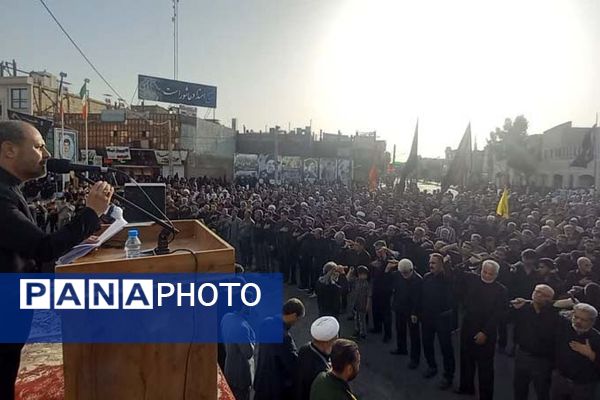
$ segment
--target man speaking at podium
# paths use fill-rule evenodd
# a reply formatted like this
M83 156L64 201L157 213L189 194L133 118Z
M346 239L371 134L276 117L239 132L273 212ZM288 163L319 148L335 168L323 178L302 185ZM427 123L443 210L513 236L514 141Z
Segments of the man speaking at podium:
M51 262L67 252L70 248L86 239L94 232L100 228L99 216L106 211L114 190L107 182L98 182L91 189L86 200L86 208L68 224L58 231L51 234L42 231L37 225L29 210L27 203L20 189L20 185L26 181L43 177L46 173L46 161L50 156L40 132L30 124L20 121L0 121L0 273L19 273L40 272L40 266L45 262ZM19 367L21 350L24 344L7 344L0 344L0 399L14 399L14 385ZM4 313L0 309L0 316Z

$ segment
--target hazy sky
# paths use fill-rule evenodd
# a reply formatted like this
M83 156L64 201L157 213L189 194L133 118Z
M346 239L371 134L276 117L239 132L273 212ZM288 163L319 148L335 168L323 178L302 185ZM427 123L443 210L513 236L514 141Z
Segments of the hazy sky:
M313 130L350 133L376 130L388 143L389 151L397 143L397 161L406 159L417 117L420 121L420 155L442 156L446 145L457 146L469 120L481 148L490 130L503 123L504 118L524 114L530 122L530 133L538 133L571 119L576 126L592 126L600 105L600 2L596 0L409 0L180 0L179 79L218 86L217 118L229 126L232 117L238 117L238 125L258 130L267 126L307 126L312 119ZM46 0L49 7L118 92L130 103L140 74L173 77L172 1L168 0ZM79 55L37 0L3 0L0 16L0 59L16 59L23 70L65 71L77 92L86 77L91 79L90 95L98 99L110 91Z

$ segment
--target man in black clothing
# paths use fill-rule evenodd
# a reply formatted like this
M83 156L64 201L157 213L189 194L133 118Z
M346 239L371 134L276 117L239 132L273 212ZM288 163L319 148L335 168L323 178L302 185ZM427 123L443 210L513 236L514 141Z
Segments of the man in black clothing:
M323 268L323 274L318 280L315 287L315 292L317 295L317 300L319 316L332 316L337 318L340 312L341 306L341 296L343 291L347 289L347 281L344 276L345 271L343 266L338 266L335 262L331 261L325 264Z
M521 249L521 241L517 238L510 238L508 241L508 245L509 251L508 249L506 261L511 264L517 263L521 257L522 254ZM513 226L513 230L515 223L510 221L507 225L507 228Z
M550 286L542 284L536 286L530 301L518 297L510 302L514 310L515 329L519 332L516 336L519 346L515 361L515 365L513 387L515 400L528 400L529 386L532 382L537 400L549 400L550 394L551 375L553 364L556 335L559 319L558 311L553 307L552 302L555 292Z
M428 241L425 236L426 232L422 227L417 227L414 231L413 236L404 242L404 248L405 252L404 256L412 261L415 268L418 273L423 275L429 271L429 252L424 246Z
M564 320L559 323L556 345L555 370L552 377L551 394L551 400L557 400L569 399L576 400L593 400L597 384L600 379L600 333L593 328L598 312L593 306L585 303L580 303L574 306L574 310L570 321Z
M458 288L463 295L464 314L462 319L461 336L460 365L461 372L459 393L474 394L474 377L477 369L479 381L479 400L489 400L493 399L494 383L494 358L498 325L508 308L506 288L496 281L500 269L499 264L492 260L485 260L482 264L480 276L470 272L461 272L457 274Z
M28 208L27 203L20 189L21 184L29 180L41 177L46 173L46 162L50 155L45 146L44 140L38 130L26 123L18 121L0 122L0 219L2 223L0 231L0 272L11 273L20 273L39 272L42 264L56 259L87 238L99 228L99 215L106 211L113 193L113 188L105 182L99 182L92 187L86 201L87 207L69 223L55 233L47 234L38 227ZM20 362L20 354L23 344L0 344L0 399L12 399L14 395L14 386ZM25 325L29 326L33 314L27 314Z
M312 287L313 283L311 283L312 273L312 249L313 245L312 222L310 219L304 219L301 228L296 231L298 244L298 260L300 276L300 280L298 289L302 290L306 290Z
M497 279L499 283L505 286L510 296L512 288L512 280L514 276L510 269L510 265L506 261L506 256L507 248L499 245L492 254L492 259L500 265L500 271ZM498 325L498 347L500 353L506 353L506 348L508 340L508 330L509 316L507 313Z
M289 219L289 212L285 209L280 212L280 219L276 225L275 232L276 230L276 242L278 254L279 271L283 274L283 278L284 282L295 282L295 268L296 264L292 258L290 253L294 239L293 234L295 227Z
M268 329L276 323L284 323L284 335L282 343L269 343L259 344L255 378L254 379L255 400L290 399L294 398L294 379L296 375L298 354L294 340L289 331L305 314L305 309L303 304L299 299L291 298L283 306L283 321L276 318L270 318L260 329Z
M334 238L330 242L330 260L335 262L341 265L348 265L348 258L352 251L350 247L350 242L346 238L344 231L339 231L334 234Z
M422 332L422 339L424 355L429 367L424 374L424 378L431 378L437 374L437 367L434 349L434 339L437 335L443 358L444 372L444 377L440 385L441 389L447 389L452 385L455 369L455 360L451 337L452 331L456 325L453 290L451 278L445 270L443 256L438 253L433 253L430 257L430 271L423 278L421 314Z
M521 261L514 264L511 268L512 272L512 276L510 280L512 288L511 286L510 298L515 298L519 297L526 298L532 293L535 287L539 282L540 278L536 271L538 264L538 254L532 249L526 249L521 254Z
M331 243L331 259L339 265L348 266L349 257L353 250L351 247L351 241L346 239L345 231L341 230L335 233L333 241ZM339 312L343 314L347 311L347 284L345 285L340 285L341 289L340 293L341 299ZM342 274L341 280L345 280L345 274Z
M383 340L385 344L391 340L391 305L392 287L391 272L387 267L390 261L394 261L393 252L387 248L385 241L379 241L374 244L376 251L376 260L370 264L370 273L372 280L372 299L373 327L372 333L381 333L383 328L384 335Z
M309 400L311 386L316 376L320 373L331 369L330 355L333 344L338 337L339 331L339 322L333 317L329 316L325 316L319 318L313 322L310 329L312 341L301 347L298 353L298 363L296 379L296 387L295 394L297 400Z
M412 262L407 259L401 259L398 264L398 272L393 273L393 301L392 306L395 316L395 323L397 339L397 348L390 353L397 355L404 355L408 354L407 350L406 335L407 327L410 335L410 362L408 366L409 369L415 369L419 365L421 349L420 328L418 317L420 313L422 290L422 277L415 271Z
M590 259L586 257L579 257L577 260L577 269L569 272L566 276L565 283L565 290L570 290L574 286L581 286L583 287L592 282L597 282L598 280L593 270L593 265Z
M327 255L328 257L328 241L323 236L323 228L316 228L312 230L310 268L311 272L310 289L312 289L312 293L311 297L317 297L315 291L318 281L318 280L322 273L324 265L328 262Z
M366 240L362 237L359 236L355 238L353 245L353 251L349 254L348 259L348 266L356 268L361 265L367 266L371 263L371 258L370 254L366 250Z

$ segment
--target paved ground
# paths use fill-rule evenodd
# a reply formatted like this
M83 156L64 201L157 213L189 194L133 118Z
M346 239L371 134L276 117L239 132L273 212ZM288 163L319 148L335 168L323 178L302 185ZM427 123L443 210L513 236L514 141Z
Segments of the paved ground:
M426 365L423 358L418 370L408 370L407 365L409 360L407 356L395 356L388 353L394 348L393 341L387 344L382 343L381 335L371 335L367 339L359 344L361 355L361 367L359 375L355 381L351 384L353 389L361 400L392 400L471 399L476 397L455 395L451 390L444 392L435 387L441 378L437 376L431 380L426 380L421 376ZM309 299L305 292L298 290L294 287L288 286L285 291L287 297L299 297L305 305L307 312L307 316L293 328L292 333L298 347L310 340L310 325L318 315L316 303L316 299ZM495 398L502 400L512 399L512 371L513 359L503 355L496 355L496 369ZM353 323L344 317L340 322L342 326L341 337L349 337L353 332ZM457 345L457 336L454 341L458 364ZM439 357L438 366L441 366L441 357ZM455 379L455 385L458 381L458 373ZM436 347L436 354L440 354Z
M350 385L361 400L430 400L473 399L473 397L455 395L451 391L443 392L437 389L438 377L428 380L424 379L421 375L426 366L423 359L420 368L414 371L407 368L408 356L393 356L388 352L394 347L394 343L383 344L380 335L370 335L367 339L359 344L361 353L361 368L358 378ZM45 345L39 344L27 346L23 355L22 370L29 370L39 365L59 365L62 361L61 345ZM288 286L285 293L287 298L292 297L299 297L305 305L307 312L307 316L293 328L292 333L298 347L310 340L309 327L317 315L316 299L309 299L305 292L298 290L294 287ZM512 399L512 369L513 359L500 355L496 355L496 370L495 399L504 400ZM349 337L353 331L353 323L344 317L340 322L342 326L341 337ZM455 353L457 353L458 346L455 338ZM438 363L441 367L441 359ZM459 380L457 375L455 381Z

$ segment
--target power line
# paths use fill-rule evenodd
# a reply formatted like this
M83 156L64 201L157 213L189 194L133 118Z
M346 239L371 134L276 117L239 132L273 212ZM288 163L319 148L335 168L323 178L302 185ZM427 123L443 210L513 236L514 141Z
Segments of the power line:
M74 46L85 60L101 79L112 91L118 98L123 98L104 77L85 54L69 34L61 24L52 12L45 3L44 0L40 0L40 2L50 15L52 18Z

